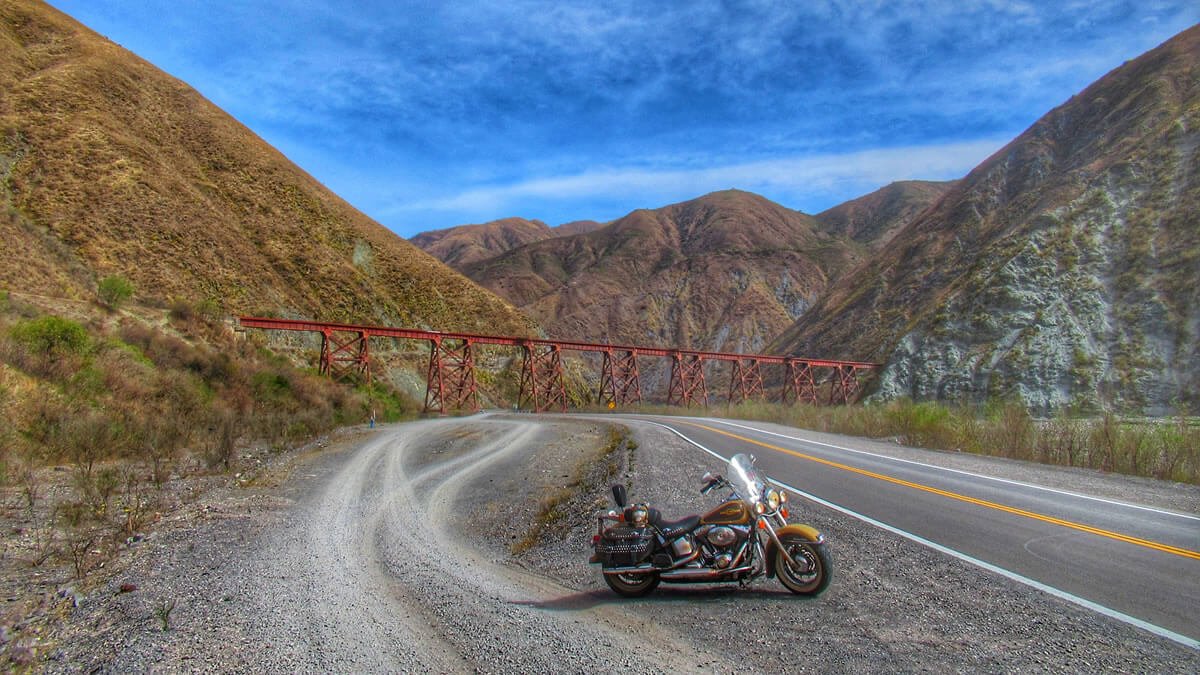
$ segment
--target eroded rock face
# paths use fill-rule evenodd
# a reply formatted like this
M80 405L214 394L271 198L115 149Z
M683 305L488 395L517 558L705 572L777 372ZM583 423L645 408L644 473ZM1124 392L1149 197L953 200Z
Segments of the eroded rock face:
M879 397L980 401L995 396L1017 398L1043 414L1067 407L1089 410L1102 406L1161 415L1196 405L1198 327L1200 316L1195 287L1200 277L1194 245L1196 224L1186 205L1171 201L1146 178L1157 171L1188 175L1197 162L1195 142L1175 143L1169 157L1161 152L1153 163L1133 161L1103 175L1073 203L1043 213L997 247L996 255L984 259L928 321L901 337L880 380Z
M934 206L896 234L883 251L829 289L809 313L772 345L781 352L885 361L876 396L975 402L998 398L1021 400L1035 411L1109 408L1153 414L1200 409L1200 219L1200 28L1194 28L1116 70L1052 112L958 183Z

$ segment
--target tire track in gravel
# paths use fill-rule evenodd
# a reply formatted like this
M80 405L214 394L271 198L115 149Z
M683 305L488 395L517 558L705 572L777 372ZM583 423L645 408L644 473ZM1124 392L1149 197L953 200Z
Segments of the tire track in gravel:
M308 598L302 629L315 639L304 661L331 670L434 670L442 672L475 670L626 671L645 672L695 668L699 662L720 663L731 669L737 665L697 649L616 605L599 605L573 612L553 612L537 607L575 592L540 576L497 565L454 536L456 492L497 462L526 451L547 431L538 422L474 420L464 424L488 430L479 444L459 456L406 473L404 455L462 420L438 420L407 424L362 446L326 485L304 514L303 537L291 539L279 552L288 568L301 568Z
M381 436L360 448L302 514L302 536L290 536L277 544L275 567L297 571L299 624L292 627L305 638L303 662L329 670L385 670L420 666L442 671L460 667L461 659L454 659L455 651L424 619L422 609L394 582L377 550L373 535L379 520L381 498L385 500L388 451L395 443L391 436Z

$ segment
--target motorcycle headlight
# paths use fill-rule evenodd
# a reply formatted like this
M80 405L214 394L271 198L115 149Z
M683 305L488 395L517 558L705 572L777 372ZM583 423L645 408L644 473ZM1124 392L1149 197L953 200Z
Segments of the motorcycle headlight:
M779 494L779 498L781 503L786 503L788 500L788 495L786 491L780 489Z
M764 505L761 501L756 501L754 504L754 510L757 515L763 515L766 509Z
M778 510L781 500L779 492L773 489L767 491L766 496L767 509L773 512Z

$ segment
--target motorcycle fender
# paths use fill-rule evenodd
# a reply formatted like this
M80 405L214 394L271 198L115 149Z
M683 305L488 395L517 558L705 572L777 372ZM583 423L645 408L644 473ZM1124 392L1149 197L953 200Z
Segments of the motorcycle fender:
M824 542L820 532L811 526L800 524L790 524L775 531L780 540L787 536L798 536L810 542L823 546ZM766 566L767 576L772 579L775 575L775 545L773 540L768 539L766 549Z

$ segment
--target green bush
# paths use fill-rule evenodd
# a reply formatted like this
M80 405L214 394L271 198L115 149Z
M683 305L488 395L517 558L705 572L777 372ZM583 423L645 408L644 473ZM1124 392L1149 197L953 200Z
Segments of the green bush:
M114 310L132 297L134 290L132 283L123 277L116 275L111 275L101 280L98 285L98 295L101 302Z
M19 323L12 328L11 335L18 344L34 354L52 356L57 355L80 354L85 351L89 343L88 333L83 326L75 322L52 315L48 315Z

